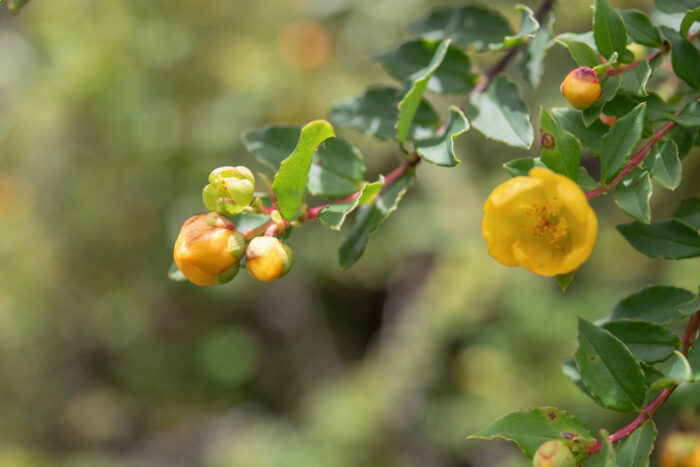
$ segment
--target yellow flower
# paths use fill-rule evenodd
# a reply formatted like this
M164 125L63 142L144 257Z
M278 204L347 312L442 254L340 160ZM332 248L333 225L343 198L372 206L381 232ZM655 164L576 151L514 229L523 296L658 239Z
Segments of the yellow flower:
M489 254L505 266L522 266L538 275L551 276L567 273L576 269L589 257L595 243L597 232L597 219L584 194L577 184L568 178L543 168L532 168L527 176L514 177L495 188L483 206L482 234L487 244Z

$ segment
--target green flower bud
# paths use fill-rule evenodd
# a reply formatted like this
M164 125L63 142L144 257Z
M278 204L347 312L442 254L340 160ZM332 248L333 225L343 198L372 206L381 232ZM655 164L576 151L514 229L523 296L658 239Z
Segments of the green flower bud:
M567 446L562 440L552 440L546 442L539 446L533 458L533 467L576 467L578 462L573 454Z
M236 167L227 166L218 168L211 172L209 179L209 184L204 187L203 192L203 202L208 209L229 216L235 215L243 211L251 202L254 196L254 177L251 171L245 167L241 166Z
M240 232L236 231L229 237L228 244L228 249L230 254L238 261L242 259L245 254L246 250L246 244L244 236Z
M240 268L240 263L236 262L227 269L221 273L216 277L216 282L219 284L223 284L231 281L237 274Z
M243 166L234 167L228 166L220 167L212 171L209 176L209 184L216 184L220 180L224 178L246 179L253 183L255 182L254 175L247 167Z
M291 268L293 264L293 253L290 247L279 241L276 237L268 236L254 238L249 244L246 253L246 265L251 276L255 279L259 281L267 282L275 280L285 275Z

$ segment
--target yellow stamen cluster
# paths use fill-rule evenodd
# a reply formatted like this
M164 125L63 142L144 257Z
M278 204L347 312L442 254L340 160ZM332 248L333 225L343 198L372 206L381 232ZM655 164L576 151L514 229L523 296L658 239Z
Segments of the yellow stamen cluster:
M556 248L560 248L560 240L567 236L569 227L566 218L561 215L561 208L555 197L553 200L541 204L533 203L526 211L526 216L529 220L526 224L526 230L528 234L542 239L552 245Z

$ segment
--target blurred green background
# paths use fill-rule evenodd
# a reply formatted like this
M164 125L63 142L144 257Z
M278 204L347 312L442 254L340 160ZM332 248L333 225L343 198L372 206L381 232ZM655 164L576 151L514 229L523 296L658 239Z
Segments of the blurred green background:
M469 132L460 139L458 154L463 163L453 170L422 164L418 169L418 184L370 242L364 259L346 272L336 266L336 250L342 236L311 224L297 230L289 242L297 257L292 273L274 284L255 283L244 271L229 285L207 289L166 280L178 227L189 215L203 210L200 193L211 168L238 163L264 171L241 147L240 133L271 122L300 123L326 117L332 102L378 82L391 82L371 58L406 39L405 25L439 2L427 0L372 0L184 1L34 0L16 17L0 7L0 467L203 466L377 466L518 466L530 464L509 442L468 440L464 437L506 412L532 406L557 405L578 415L589 427L616 430L632 417L601 410L559 372L559 361L575 352L576 315L595 320L608 314L617 301L646 284L659 283L697 289L700 261L668 262L647 259L627 245L613 227L626 219L609 197L595 200L601 231L593 254L564 295L553 281L499 265L489 258L479 232L482 203L492 188L508 177L499 165L512 158L527 155ZM565 105L557 86L574 64L565 49L552 48L541 88L533 93L520 81L535 122L539 108ZM698 196L700 167L697 148L684 161L684 184L673 194L655 186L654 217L668 216L683 197ZM677 392L658 416L662 433L692 422L700 393L696 385ZM396 147L339 130L362 149L370 180L398 162ZM590 0L566 0L557 8L556 32L590 30ZM489 0L517 25L514 2ZM614 6L652 10L652 1L612 1ZM433 101L442 112L463 96ZM475 55L476 62L487 67L497 56Z

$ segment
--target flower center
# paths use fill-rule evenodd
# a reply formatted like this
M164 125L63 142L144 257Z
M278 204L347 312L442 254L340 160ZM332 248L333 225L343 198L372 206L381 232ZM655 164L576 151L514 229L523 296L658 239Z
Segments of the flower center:
M528 234L541 239L557 248L560 248L560 241L568 235L568 222L561 214L561 208L555 199L541 204L531 203L525 214L527 219L526 230Z

